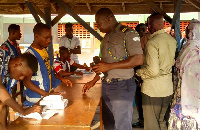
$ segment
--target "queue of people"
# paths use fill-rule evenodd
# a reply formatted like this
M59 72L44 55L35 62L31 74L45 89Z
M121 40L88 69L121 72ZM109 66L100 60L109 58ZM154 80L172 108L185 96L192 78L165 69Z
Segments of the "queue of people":
M149 25L140 24L136 27L136 31L117 22L114 13L108 8L100 8L95 15L95 19L98 27L101 32L106 33L101 45L101 62L91 68L96 74L94 78L85 84L82 90L83 94L87 94L90 88L93 87L98 80L102 79L102 112L104 127L105 130L132 130L132 127L144 127L145 130L188 129L196 129L200 128L200 119L199 111L200 103L198 102L199 86L199 73L200 28L200 22L196 20L191 21L187 28L187 32L186 37L187 41L183 46L177 59L175 59L177 44L176 40L169 34L164 31L164 17L158 13L151 14L147 20ZM24 115L34 112L41 112L42 108L35 104L43 97L52 94L58 94L52 90L62 82L67 86L72 87L74 83L65 77L73 74L82 75L84 74L75 70L78 68L88 70L89 72L90 68L79 64L78 58L77 54L81 54L80 40L73 34L73 24L69 23L65 25L66 34L60 39L59 50L60 55L54 62L49 56L47 49L51 40L51 30L46 24L38 23L33 27L34 38L33 42L23 55L22 55L17 42L21 37L20 26L12 23L8 28L9 35L8 40L3 43L0 48L0 91L2 95L0 97L0 128L5 130L7 119L7 111L6 104L10 107ZM21 82L24 86L23 96L26 97L22 108L10 95L12 87L16 85L17 81ZM172 77L172 66L177 66L179 82L177 89L174 89ZM133 101L135 97L137 108L139 115L139 119L137 123L132 124L133 112ZM170 105L171 112L167 110ZM170 115L169 121L166 115ZM149 32L147 34L147 27Z

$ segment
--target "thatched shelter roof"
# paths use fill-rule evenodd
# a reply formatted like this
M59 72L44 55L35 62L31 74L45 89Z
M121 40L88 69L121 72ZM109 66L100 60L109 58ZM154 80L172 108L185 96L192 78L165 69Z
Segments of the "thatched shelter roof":
M175 7L176 9L176 4L179 0L63 0L63 2L67 4L75 14L94 14L99 8L104 7L109 7L114 13L115 14L149 14L151 13L158 8L162 10L167 13L174 13ZM26 2L27 0L4 0L0 0L0 14L30 14L29 8L27 7ZM44 12L45 5L46 6L51 6L51 14L57 14L63 11L61 7L57 4L57 0L28 0L28 2L32 3L42 11ZM199 0L183 0L181 5L180 12L199 12L200 8L200 4Z

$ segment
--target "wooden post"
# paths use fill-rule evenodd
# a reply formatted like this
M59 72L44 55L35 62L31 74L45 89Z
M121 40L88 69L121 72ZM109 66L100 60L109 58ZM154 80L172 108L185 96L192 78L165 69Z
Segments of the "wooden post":
M45 12L45 20L46 24L50 27L48 28L51 28L51 8L50 3L46 5L45 6L45 10L44 8ZM48 49L50 56L50 57L53 62L54 56L53 45L52 38L51 36L51 41L48 47Z
M100 103L100 130L103 130L103 124L102 111L102 98L101 96Z
M176 6L175 12L173 18L171 28L173 28L175 31L175 38L177 42L179 52L181 48L180 41L181 34L180 27L180 9L182 2L182 0L178 0Z

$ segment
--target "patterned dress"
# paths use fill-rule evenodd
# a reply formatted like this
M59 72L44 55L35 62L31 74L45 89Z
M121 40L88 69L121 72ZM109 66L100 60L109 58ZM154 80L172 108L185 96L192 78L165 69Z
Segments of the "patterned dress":
M0 49L0 74L2 77L2 84L5 86L7 86L8 82L10 78L9 76L8 65L10 59L10 55L6 54L8 53L6 50Z
M186 44L182 48L176 61L176 66L178 69L179 73L178 78L179 76L179 81L178 86L174 94L174 97L172 101L172 105L169 122L169 126L168 129L171 130L195 130L200 129L200 110L199 112L200 106L200 75L200 26L200 22L196 22L198 23L190 23L188 27L190 32L189 35L189 39Z

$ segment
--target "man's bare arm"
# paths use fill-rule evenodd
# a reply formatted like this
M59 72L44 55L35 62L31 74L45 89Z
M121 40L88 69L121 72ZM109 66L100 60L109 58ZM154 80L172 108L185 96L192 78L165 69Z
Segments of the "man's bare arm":
M67 86L68 86L72 87L73 85L72 81L69 79L67 79L63 77L58 73L55 75L55 79L56 78L60 80Z
M131 56L125 60L118 62L111 63L107 63L103 62L96 65L97 66L92 67L95 72L98 73L103 72L107 72L108 70L115 69L122 69L133 68L139 65L142 65L143 63L143 56L142 54L139 54Z
M59 75L64 76L68 76L74 74L74 72L68 72L61 70L58 72Z
M86 67L82 65L75 63L72 65L80 69L86 69L88 71L91 69L88 67Z
M2 82L2 78L0 75L0 96L1 94L0 99L3 103L7 100L11 98L10 94L8 92L5 87L6 86L3 86Z
M34 106L33 108L29 109L23 109L10 95L6 89L4 85L3 87L2 80L1 81L2 77L0 75L0 96L1 94L0 98L0 102L1 101L5 104L12 108L14 108L12 109L24 115L26 115L32 112L38 112L40 113L42 109L41 108L40 106Z
M96 74L94 78L92 78L94 79L90 81L85 84L82 89L82 94L85 94L90 88L94 86L99 79L100 79L99 74Z

